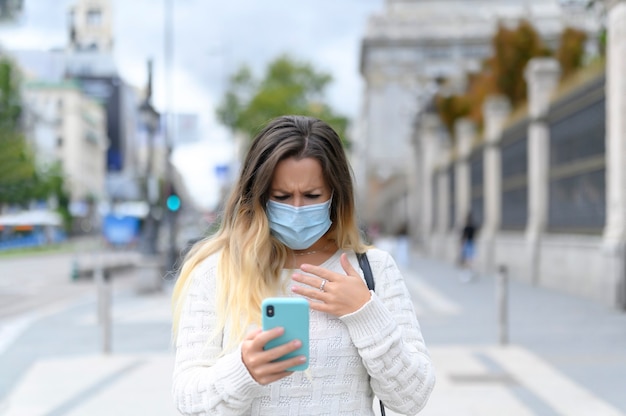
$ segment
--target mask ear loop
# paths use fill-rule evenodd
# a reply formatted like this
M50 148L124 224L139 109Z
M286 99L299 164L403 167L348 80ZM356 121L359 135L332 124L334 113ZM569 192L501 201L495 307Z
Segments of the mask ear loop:
M331 222L331 227L334 222L332 218L332 205L334 194L334 189L331 193L331 196L329 200L330 202L328 206L328 212L329 218ZM334 244L338 247L336 237L334 237L333 240Z

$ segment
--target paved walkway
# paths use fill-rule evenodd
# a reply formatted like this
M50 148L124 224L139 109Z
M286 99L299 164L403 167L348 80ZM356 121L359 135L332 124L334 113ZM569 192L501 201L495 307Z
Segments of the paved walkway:
M438 384L422 415L499 415L598 415L609 416L626 415L626 399L623 388L626 371L626 315L591 302L516 282L510 285L510 345L499 346L494 281L486 276L467 284L458 281L458 270L433 260L414 257L402 265L438 375ZM170 398L170 389L173 353L170 343L169 286L161 294L141 295L133 292L132 276L113 281L112 332L112 354L102 354L102 327L99 322L95 292L76 301L34 314L0 322L0 332L6 335L0 350L0 415L22 416L51 415L177 415Z
M414 298L423 332L435 363L438 375L437 385L423 415L604 415L626 415L626 397L624 393L624 376L626 372L626 314L586 300L511 280L508 292L508 344L501 345L500 338L496 280L490 277L483 276L468 283L462 283L460 271L451 266L425 258L414 257L404 268L408 285Z

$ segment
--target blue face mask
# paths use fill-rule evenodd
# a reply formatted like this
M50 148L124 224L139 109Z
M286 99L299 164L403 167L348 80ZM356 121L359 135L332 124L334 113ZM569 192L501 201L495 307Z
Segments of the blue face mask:
M323 203L299 207L295 207L291 205L269 200L267 206L267 213L270 229L273 235L285 245L294 250L300 250L305 249L311 246L328 231L332 223L330 219L330 208L332 197L329 200Z

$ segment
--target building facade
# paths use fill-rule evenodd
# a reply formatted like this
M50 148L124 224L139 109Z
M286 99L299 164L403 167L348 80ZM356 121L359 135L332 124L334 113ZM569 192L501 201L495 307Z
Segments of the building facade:
M106 113L103 105L84 94L77 83L70 81L57 83L29 82L24 85L25 121L27 136L35 150L36 161L43 169L59 163L66 179L65 184L71 199L71 206L80 214L92 202L106 200L106 168L105 164L108 141L106 131Z
M113 23L113 12L110 0L88 0L86 1L80 1L70 8L68 15L69 41L69 49L73 51L89 51L112 52L113 48L113 35L112 31Z
M140 182L142 173L136 168L140 163L139 148L141 144L138 137L139 123L138 111L140 99L137 89L125 82L119 75L113 54L114 43L112 25L113 10L110 0L78 0L68 11L68 42L65 48L49 50L19 50L9 52L22 69L26 79L59 84L71 79L85 95L101 103L105 109L108 144L104 163L106 175L107 200L137 200L141 198Z
M515 25L522 19L530 20L548 45L555 46L564 27L571 25L586 30L589 34L589 52L593 55L598 23L583 7L572 5L566 7L556 0L500 1L496 0L386 0L384 11L370 17L361 48L360 70L366 84L354 153L355 172L360 191L363 221L380 227L383 232L395 232L405 227L413 234L419 233L417 222L412 224L409 214L420 207L418 202L422 180L420 176L425 164L424 149L417 148L413 138L419 118L445 81L446 92L452 93L464 90L466 73L478 70L483 60L491 55L491 40L499 24Z
M534 58L525 69L528 105L513 109L502 96L491 96L483 106L484 119L482 132L469 120L457 120L454 147L443 145L438 133L434 114L428 114L430 124L423 122L416 140L434 156L424 173L424 184L430 184L422 196L422 211L429 213L422 218L422 248L435 257L451 261L458 258L460 233L466 214L473 213L478 227L476 269L481 274L494 274L503 269L514 278L592 299L620 309L626 309L626 126L623 115L626 110L625 47L626 0L612 2L608 11L608 46L605 60L598 60L573 76L561 80L559 63L551 58Z

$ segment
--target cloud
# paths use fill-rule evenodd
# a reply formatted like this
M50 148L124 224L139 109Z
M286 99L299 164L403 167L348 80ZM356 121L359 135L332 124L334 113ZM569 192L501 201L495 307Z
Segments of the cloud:
M219 101L226 75L243 63L249 64L257 71L264 69L268 62L280 54L287 52L333 73L335 79L331 93L332 103L354 118L358 111L358 59L360 40L365 31L367 16L382 8L383 0L318 0L314 2L298 2L297 7L290 0L231 0L227 2L210 2L199 0L171 0L174 6L173 21L173 59L176 109L191 110L200 102L214 105ZM131 84L140 86L145 83L145 64L148 57L155 60L155 93L157 105L165 106L164 23L164 6L167 0L113 0L115 43L115 54L121 75ZM0 40L10 48L33 48L46 49L66 46L67 10L78 0L30 0L25 2L25 12L20 24L0 30ZM193 97L202 94L210 98L201 100ZM183 81L184 76L196 81Z
M177 148L173 154L172 161L184 179L185 185L190 193L194 198L197 205L205 209L213 210L219 201L220 189L223 183L221 178L217 171L218 167L228 166L230 170L235 169L236 162L234 145L230 141L220 140L205 140L200 142L184 145ZM237 172L230 172L231 176Z
M310 62L315 68L332 74L334 80L328 90L330 104L348 117L357 118L361 93L361 80L358 69L360 40L364 36L368 16L382 9L385 0L322 0L310 1L274 0L240 0L218 1L193 0L112 0L114 16L115 58L120 75L131 85L143 87L147 79L146 61L154 59L154 89L155 105L162 110L199 114L204 141L193 151L180 150L186 161L178 166L191 177L193 191L207 204L213 203L210 163L216 150L209 144L229 136L216 120L215 111L223 93L227 76L245 62L259 75L269 62L281 54L288 53L298 59ZM67 11L78 0L26 0L24 18L16 26L0 28L0 41L10 49L45 49L65 47L67 40ZM168 1L174 5L173 22L173 57L171 78L166 78L166 67L164 63L164 47L165 5Z

